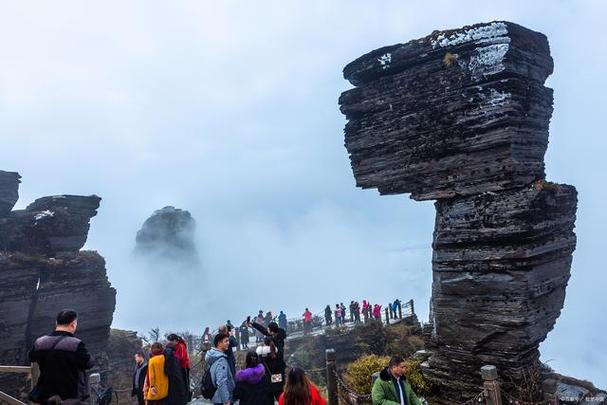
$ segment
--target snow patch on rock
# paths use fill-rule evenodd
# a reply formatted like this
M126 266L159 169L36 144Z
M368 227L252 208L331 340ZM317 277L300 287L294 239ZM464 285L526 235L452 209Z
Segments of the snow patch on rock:
M38 213L34 216L35 222L36 223L41 220L48 217L52 217L54 216L54 212L49 210L45 210Z
M505 56L509 49L509 43L503 43L501 44L496 44L478 48L476 50L476 55L471 56L468 64L468 68L472 74L472 78L475 80L479 80L483 76L493 75L499 73L505 69L503 62Z
M479 44L491 42L498 37L502 37L508 34L506 23L494 22L490 24L469 29L462 31L456 32L448 37L443 34L441 34L431 41L433 48L439 47L445 47L459 45L468 42L474 41Z
M379 58L377 60L382 68L383 69L387 69L391 62L391 53L386 53Z

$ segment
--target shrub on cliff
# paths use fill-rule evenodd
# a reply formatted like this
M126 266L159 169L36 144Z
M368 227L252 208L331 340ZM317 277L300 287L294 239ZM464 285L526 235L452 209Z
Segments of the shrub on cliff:
M370 394L372 387L372 374L378 372L387 367L390 359L389 356L366 355L361 357L354 362L348 365L345 377L347 384L358 393L362 395ZM407 359L405 362L405 374L415 393L424 396L430 392L431 386L430 382L423 376L421 369L420 362L413 359Z
M389 362L389 357L385 356L372 355L364 355L352 363L348 365L345 378L347 383L358 393L363 395L371 393L372 383L372 374L381 370L387 366Z
M401 355L405 357L409 357L418 350L424 348L424 342L420 334L419 328L412 326L406 325L402 323L391 325L385 328L386 330L387 343L386 348L386 354L391 355Z
M418 395L425 396L430 393L431 388L431 384L425 377L422 373L421 366L421 362L417 360L411 359L406 360L405 374L414 391Z

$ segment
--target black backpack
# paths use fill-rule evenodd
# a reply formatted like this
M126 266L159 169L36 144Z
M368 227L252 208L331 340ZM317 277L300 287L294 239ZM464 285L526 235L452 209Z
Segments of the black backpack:
M209 366L203 375L201 383L201 392L202 396L206 399L212 399L217 389L217 388L213 383L211 375L211 367Z

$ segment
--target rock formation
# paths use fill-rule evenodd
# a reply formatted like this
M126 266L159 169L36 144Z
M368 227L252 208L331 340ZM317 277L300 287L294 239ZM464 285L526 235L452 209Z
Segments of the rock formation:
M136 238L136 246L135 250L138 255L148 257L155 259L164 259L178 263L182 263L186 264L198 262L198 254L194 243L195 221L187 210L176 209L175 207L168 206L154 212L144 223L142 227L138 232Z
M432 315L434 352L425 365L425 372L452 400L476 395L480 381L480 366L487 363L497 366L502 378L516 380L539 359L538 347L553 327L563 305L576 238L573 232L577 200L575 187L549 183L544 180L544 155L548 142L548 126L552 111L552 91L543 84L554 68L545 35L508 22L491 22L442 32L436 31L424 38L375 50L345 66L344 75L355 87L340 96L341 111L346 115L345 141L357 185L364 188L377 188L380 194L411 193L411 198L418 200L435 199L436 214L433 247Z
M11 202L2 206L11 208L0 212L0 332L3 344L0 350L0 365L28 365L27 353L35 338L52 330L57 312L65 308L73 308L79 312L78 336L84 340L90 352L100 357L106 348L115 305L115 292L107 278L104 259L95 251L79 251L86 241L90 218L96 215L100 200L96 195L87 197L64 195L40 198L23 210L10 211L16 200L20 175L14 173L10 174L11 181L2 180L6 172L0 172L0 202ZM0 389L16 395L23 384L23 378L15 375L0 374Z
M20 175L15 172L8 172L0 170L0 217L4 216L10 212L18 199L18 185L20 182Z
M109 384L114 390L119 392L119 398L121 403L131 403L130 389L132 388L132 380L134 365L134 355L137 351L142 350L142 340L138 337L136 332L116 329L111 329L108 344L107 351L110 368ZM129 390L125 394L124 390Z

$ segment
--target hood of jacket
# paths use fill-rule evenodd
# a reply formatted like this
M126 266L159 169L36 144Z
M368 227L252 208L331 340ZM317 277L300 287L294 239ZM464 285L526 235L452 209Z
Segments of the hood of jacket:
M218 360L223 357L227 359L227 355L222 351L218 350L218 349L213 347L208 351L207 352L205 356L205 361L208 365L209 367Z
M241 370L237 373L235 378L237 382L243 382L255 385L261 382L265 374L265 368L263 364L259 364L253 368L248 368Z

